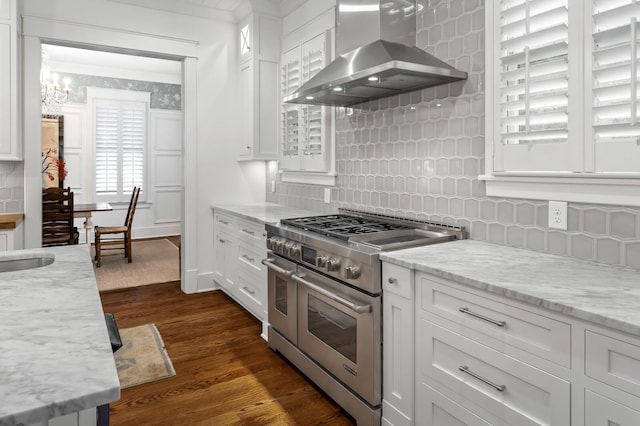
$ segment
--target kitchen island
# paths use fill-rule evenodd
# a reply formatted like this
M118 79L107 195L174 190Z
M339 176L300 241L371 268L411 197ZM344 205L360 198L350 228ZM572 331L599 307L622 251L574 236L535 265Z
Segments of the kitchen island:
M95 424L95 407L118 400L120 396L120 386L93 270L88 245L10 251L0 255L0 263L9 260L40 256L54 256L54 262L50 265L29 269L0 273L0 410L0 426L46 424L51 418L65 419L61 424L78 424L77 418L82 417L90 424Z

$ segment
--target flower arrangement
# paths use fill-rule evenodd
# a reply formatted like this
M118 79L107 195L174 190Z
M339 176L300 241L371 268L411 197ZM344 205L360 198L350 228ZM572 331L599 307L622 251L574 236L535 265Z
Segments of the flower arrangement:
M66 165L65 161L58 157L58 152L57 148L49 148L42 151L42 173L44 178L50 181L54 181L57 175L59 181L64 181L67 175Z

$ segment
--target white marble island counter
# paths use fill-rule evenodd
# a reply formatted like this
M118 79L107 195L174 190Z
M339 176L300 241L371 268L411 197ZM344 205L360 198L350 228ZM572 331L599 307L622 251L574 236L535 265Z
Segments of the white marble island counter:
M278 223L281 219L310 216L314 216L322 214L317 212L271 203L248 203L245 204L211 205L212 209L224 211L246 219L260 222L264 224L273 224Z
M120 386L87 245L71 246L15 251L0 255L0 261L32 254L52 254L56 258L52 265L27 270L0 273L0 426L28 425L118 400L120 396Z
M640 336L640 271L600 264L569 258L471 240L461 240L452 242L385 253L380 256L383 261L435 275L459 283L494 293L618 330Z

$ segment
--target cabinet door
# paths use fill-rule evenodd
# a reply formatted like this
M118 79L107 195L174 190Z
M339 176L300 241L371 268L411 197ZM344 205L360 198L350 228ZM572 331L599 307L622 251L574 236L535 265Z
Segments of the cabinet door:
M640 412L618 403L588 390L585 390L585 426L635 426L640 425Z
M243 125L240 130L241 138L240 157L251 157L253 153L252 141L254 140L254 95L253 97L254 87L253 83L254 77L254 72L253 61L249 60L240 65L241 93L241 113L243 116Z
M413 362L414 358L413 336L414 326L414 301L386 291L385 290L383 308L383 357L384 361L383 376L383 417L391 424L398 426L412 424L413 414L414 380Z
M0 0L0 19L2 19L9 20L11 16L12 12L12 0Z
M215 281L224 288L228 290L232 289L234 287L235 258L235 245L232 241L232 238L225 233L219 230L214 228L214 261L213 276Z
M17 126L15 113L17 115L16 98L16 74L17 70L14 63L15 59L13 33L14 29L11 25L4 23L0 23L0 159L17 159Z

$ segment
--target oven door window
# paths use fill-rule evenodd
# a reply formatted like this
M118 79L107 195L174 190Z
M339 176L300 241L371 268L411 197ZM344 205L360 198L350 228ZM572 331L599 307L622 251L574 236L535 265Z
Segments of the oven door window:
M335 308L310 294L308 296L308 331L326 344L330 346L355 364L357 361L357 319Z
M285 315L289 314L288 313L287 286L287 282L279 277L275 277L275 308L279 311Z

